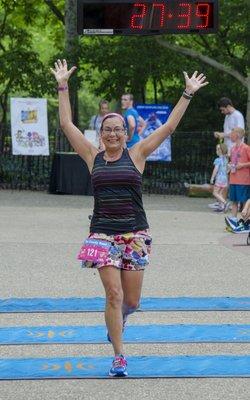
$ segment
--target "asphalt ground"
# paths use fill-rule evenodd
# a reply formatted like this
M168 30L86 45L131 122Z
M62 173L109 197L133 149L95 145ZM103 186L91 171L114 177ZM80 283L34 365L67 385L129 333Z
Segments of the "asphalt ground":
M105 296L97 273L92 270L82 270L75 257L88 231L88 216L91 212L93 204L93 197L54 195L38 192L0 191L0 298L19 297L88 297ZM217 214L208 209L207 205L212 199L197 199L179 196L145 195L144 202L153 238L153 248L150 265L145 274L143 293L144 297L215 296L235 296L240 297L249 296L250 278L249 267L250 246L246 246L246 235L234 235L224 231L224 215ZM209 379L205 378L179 379L95 380L0 381L0 400L28 400L129 399L213 400L222 399L248 400L250 396L250 380L235 378ZM129 320L129 324L177 324L181 323L200 324L222 324L226 323L249 324L249 312L228 312L142 312L134 314ZM208 344L125 344L126 355L130 355L249 354L250 344L212 343ZM0 346L0 358L52 357L77 356L112 356L111 345L32 345L30 346ZM96 325L104 323L102 313L42 314L0 314L1 326L85 325Z

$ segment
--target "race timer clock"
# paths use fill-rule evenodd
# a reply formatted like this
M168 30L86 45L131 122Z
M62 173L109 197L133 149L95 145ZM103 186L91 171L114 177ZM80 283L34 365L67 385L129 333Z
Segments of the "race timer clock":
M145 0L141 1L103 0L77 0L77 17L78 33L88 35L118 35L149 34L178 33L212 33L218 31L218 0L208 0L204 1L192 0Z

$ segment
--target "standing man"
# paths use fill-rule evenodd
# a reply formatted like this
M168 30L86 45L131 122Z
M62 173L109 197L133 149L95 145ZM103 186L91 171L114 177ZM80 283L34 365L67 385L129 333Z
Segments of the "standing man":
M234 128L240 128L245 129L244 117L243 116L241 112L235 109L232 102L230 98L222 97L218 102L218 107L221 113L225 116L223 128L223 132L214 132L215 137L220 139L224 139L224 143L227 145L229 154L234 142L231 141L230 135Z
M121 105L123 110L125 110L124 114L124 118L126 123L127 133L127 140L126 144L128 148L130 148L135 144L140 141L139 130L142 131L146 126L146 124L143 118L139 116L138 112L137 111L133 106L133 95L131 94L123 94L121 98Z
M100 132L100 129L103 117L110 112L109 106L109 102L106 100L101 100L99 103L99 110L97 115L92 116L89 124L89 128L96 131L99 137Z
M110 112L109 103L107 100L101 100L99 103L99 111L97 115L92 116L89 124L89 128L96 131L96 133L99 145L99 150L104 150L104 149L100 134L100 130L103 118L106 115Z

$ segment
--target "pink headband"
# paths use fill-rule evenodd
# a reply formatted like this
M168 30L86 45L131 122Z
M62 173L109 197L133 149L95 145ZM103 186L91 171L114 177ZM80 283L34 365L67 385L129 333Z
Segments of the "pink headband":
M125 121L122 115L117 113L109 113L107 114L103 117L101 125L101 130L103 127L103 122L108 118L116 117L120 118L120 119L122 122L125 128L126 124Z

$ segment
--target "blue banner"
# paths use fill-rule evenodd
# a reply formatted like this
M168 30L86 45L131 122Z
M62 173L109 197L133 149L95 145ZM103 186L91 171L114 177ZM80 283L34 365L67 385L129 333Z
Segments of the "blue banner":
M238 355L183 355L179 356L128 356L128 378L151 378L184 377L188 378L201 377L250 377L250 356ZM58 379L97 378L102 379L109 378L108 373L112 359L111 357L83 357L45 358L20 358L0 359L0 380L31 379Z
M182 325L144 325L126 326L123 337L124 343L221 343L250 343L250 325L231 325L227 324L219 325L198 325L184 324ZM90 343L94 344L107 343L107 332L105 326L59 326L19 327L12 327L0 328L0 345L17 345L40 344L85 344Z
M141 299L139 310L144 312L149 311L233 311L250 310L250 297L191 297L163 298L146 297ZM0 313L13 313L56 312L93 312L104 311L105 305L105 299L100 297L81 298L73 297L71 298L14 298L0 299Z
M166 122L172 110L172 105L168 103L166 104L137 104L136 108L140 116L144 119L146 123L146 127L140 134L141 138L144 139L147 137L153 132L160 126ZM147 158L147 161L172 161L171 150L171 135Z

